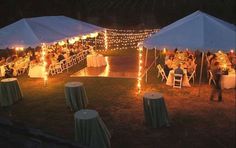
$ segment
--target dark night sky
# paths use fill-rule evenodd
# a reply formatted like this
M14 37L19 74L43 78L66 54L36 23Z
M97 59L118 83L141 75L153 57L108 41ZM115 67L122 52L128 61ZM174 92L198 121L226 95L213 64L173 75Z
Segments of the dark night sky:
M115 28L138 28L136 27L155 28L162 27L193 12L197 10L201 10L212 15L232 23L236 24L235 14L236 0L0 0L0 27L7 25L21 18L27 17L31 17L47 15L64 15L75 18L79 19L105 27Z

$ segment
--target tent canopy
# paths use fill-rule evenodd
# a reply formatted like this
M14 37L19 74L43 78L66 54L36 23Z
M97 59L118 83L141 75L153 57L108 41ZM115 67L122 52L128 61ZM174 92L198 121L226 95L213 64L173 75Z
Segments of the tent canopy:
M46 27L34 22L30 21L27 19L22 19L1 29L0 30L0 49L18 47L16 46L25 47L35 47L41 44L42 43L48 43L56 41L61 39L66 38L66 36L56 31Z
M160 30L160 31L149 38L143 41L143 46L149 48L149 49L154 48L166 48L170 49L179 48L184 49L182 48L199 49L224 50L235 49L236 45L236 26L214 17L200 11L197 11L167 26Z
M5 27L0 29L0 49L8 48L12 48L17 46L24 47L35 47L41 44L42 43L50 43L61 40L66 38L73 37L79 35L84 35L90 33L97 32L103 30L103 28L80 21L70 18L63 16L45 16L43 17L39 17L22 19L16 22Z
M45 17L41 17L29 18L29 20L37 23L47 27L61 33L65 34L67 37L71 37L81 35L85 35L90 33L99 32L105 29L91 24L87 23L74 19L64 16L43 16Z

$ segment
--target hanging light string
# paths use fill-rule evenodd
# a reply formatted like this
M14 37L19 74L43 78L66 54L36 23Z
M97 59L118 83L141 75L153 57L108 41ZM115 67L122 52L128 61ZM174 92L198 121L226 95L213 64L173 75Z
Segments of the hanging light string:
M146 38L155 33L159 31L159 29L154 29L136 30L126 30L110 29L106 29L106 31L102 34L100 34L97 38L97 45L100 50L106 50L108 46L109 48L109 50L119 50L132 49L136 49L138 43L143 41Z
M108 48L108 41L107 34L107 30L105 30L104 37L104 42L105 50L109 49Z
M48 78L48 73L46 69L47 63L45 57L46 59L46 53L47 53L46 49L46 45L43 43L41 47L42 50L41 55L41 59L43 67L42 70L42 75L44 80L44 84L46 87Z
M139 67L137 80L138 94L142 93L141 92L141 88L142 74L142 70L143 66L142 68L143 63L142 58L143 50L143 46L139 46L138 48L139 54Z

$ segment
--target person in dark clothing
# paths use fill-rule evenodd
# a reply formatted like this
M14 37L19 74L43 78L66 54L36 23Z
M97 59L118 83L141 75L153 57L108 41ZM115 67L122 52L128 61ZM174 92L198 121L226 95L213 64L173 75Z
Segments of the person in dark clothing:
M180 74L183 75L184 73L182 69L181 68L181 64L178 64L178 68L174 70L175 75L176 74Z
M59 62L65 59L64 55L61 53L60 54L57 59L58 61Z
M9 65L6 65L5 70L5 78L9 78L13 77L13 69L10 68Z
M219 102L222 101L222 97L221 82L221 78L222 74L221 70L219 66L219 62L215 62L214 66L215 65L211 70L212 70L213 77L216 83L215 86L213 82L212 86L212 90L210 98L211 101L213 101L214 96L217 92L218 94L218 100Z
M71 49L69 55L72 56L75 54Z

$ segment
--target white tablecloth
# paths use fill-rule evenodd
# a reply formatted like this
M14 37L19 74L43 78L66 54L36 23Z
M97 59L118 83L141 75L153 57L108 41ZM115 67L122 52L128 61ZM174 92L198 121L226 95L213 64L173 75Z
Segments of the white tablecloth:
M236 88L236 74L231 74L227 75L222 75L221 81L221 85L222 89L225 89Z
M173 86L174 74L174 70L171 70L168 75L166 85ZM184 74L183 79L182 86L185 86L190 87L191 86L188 79L187 74L187 72L188 71L184 70Z
M43 66L41 65L33 65L35 66L30 66L29 72L28 75L32 78L43 78Z
M1 67L0 65L0 77L4 77L5 75L5 69L3 64Z
M87 67L101 67L106 65L105 57L103 55L97 54L99 55L93 54L89 54L91 55L87 55Z

